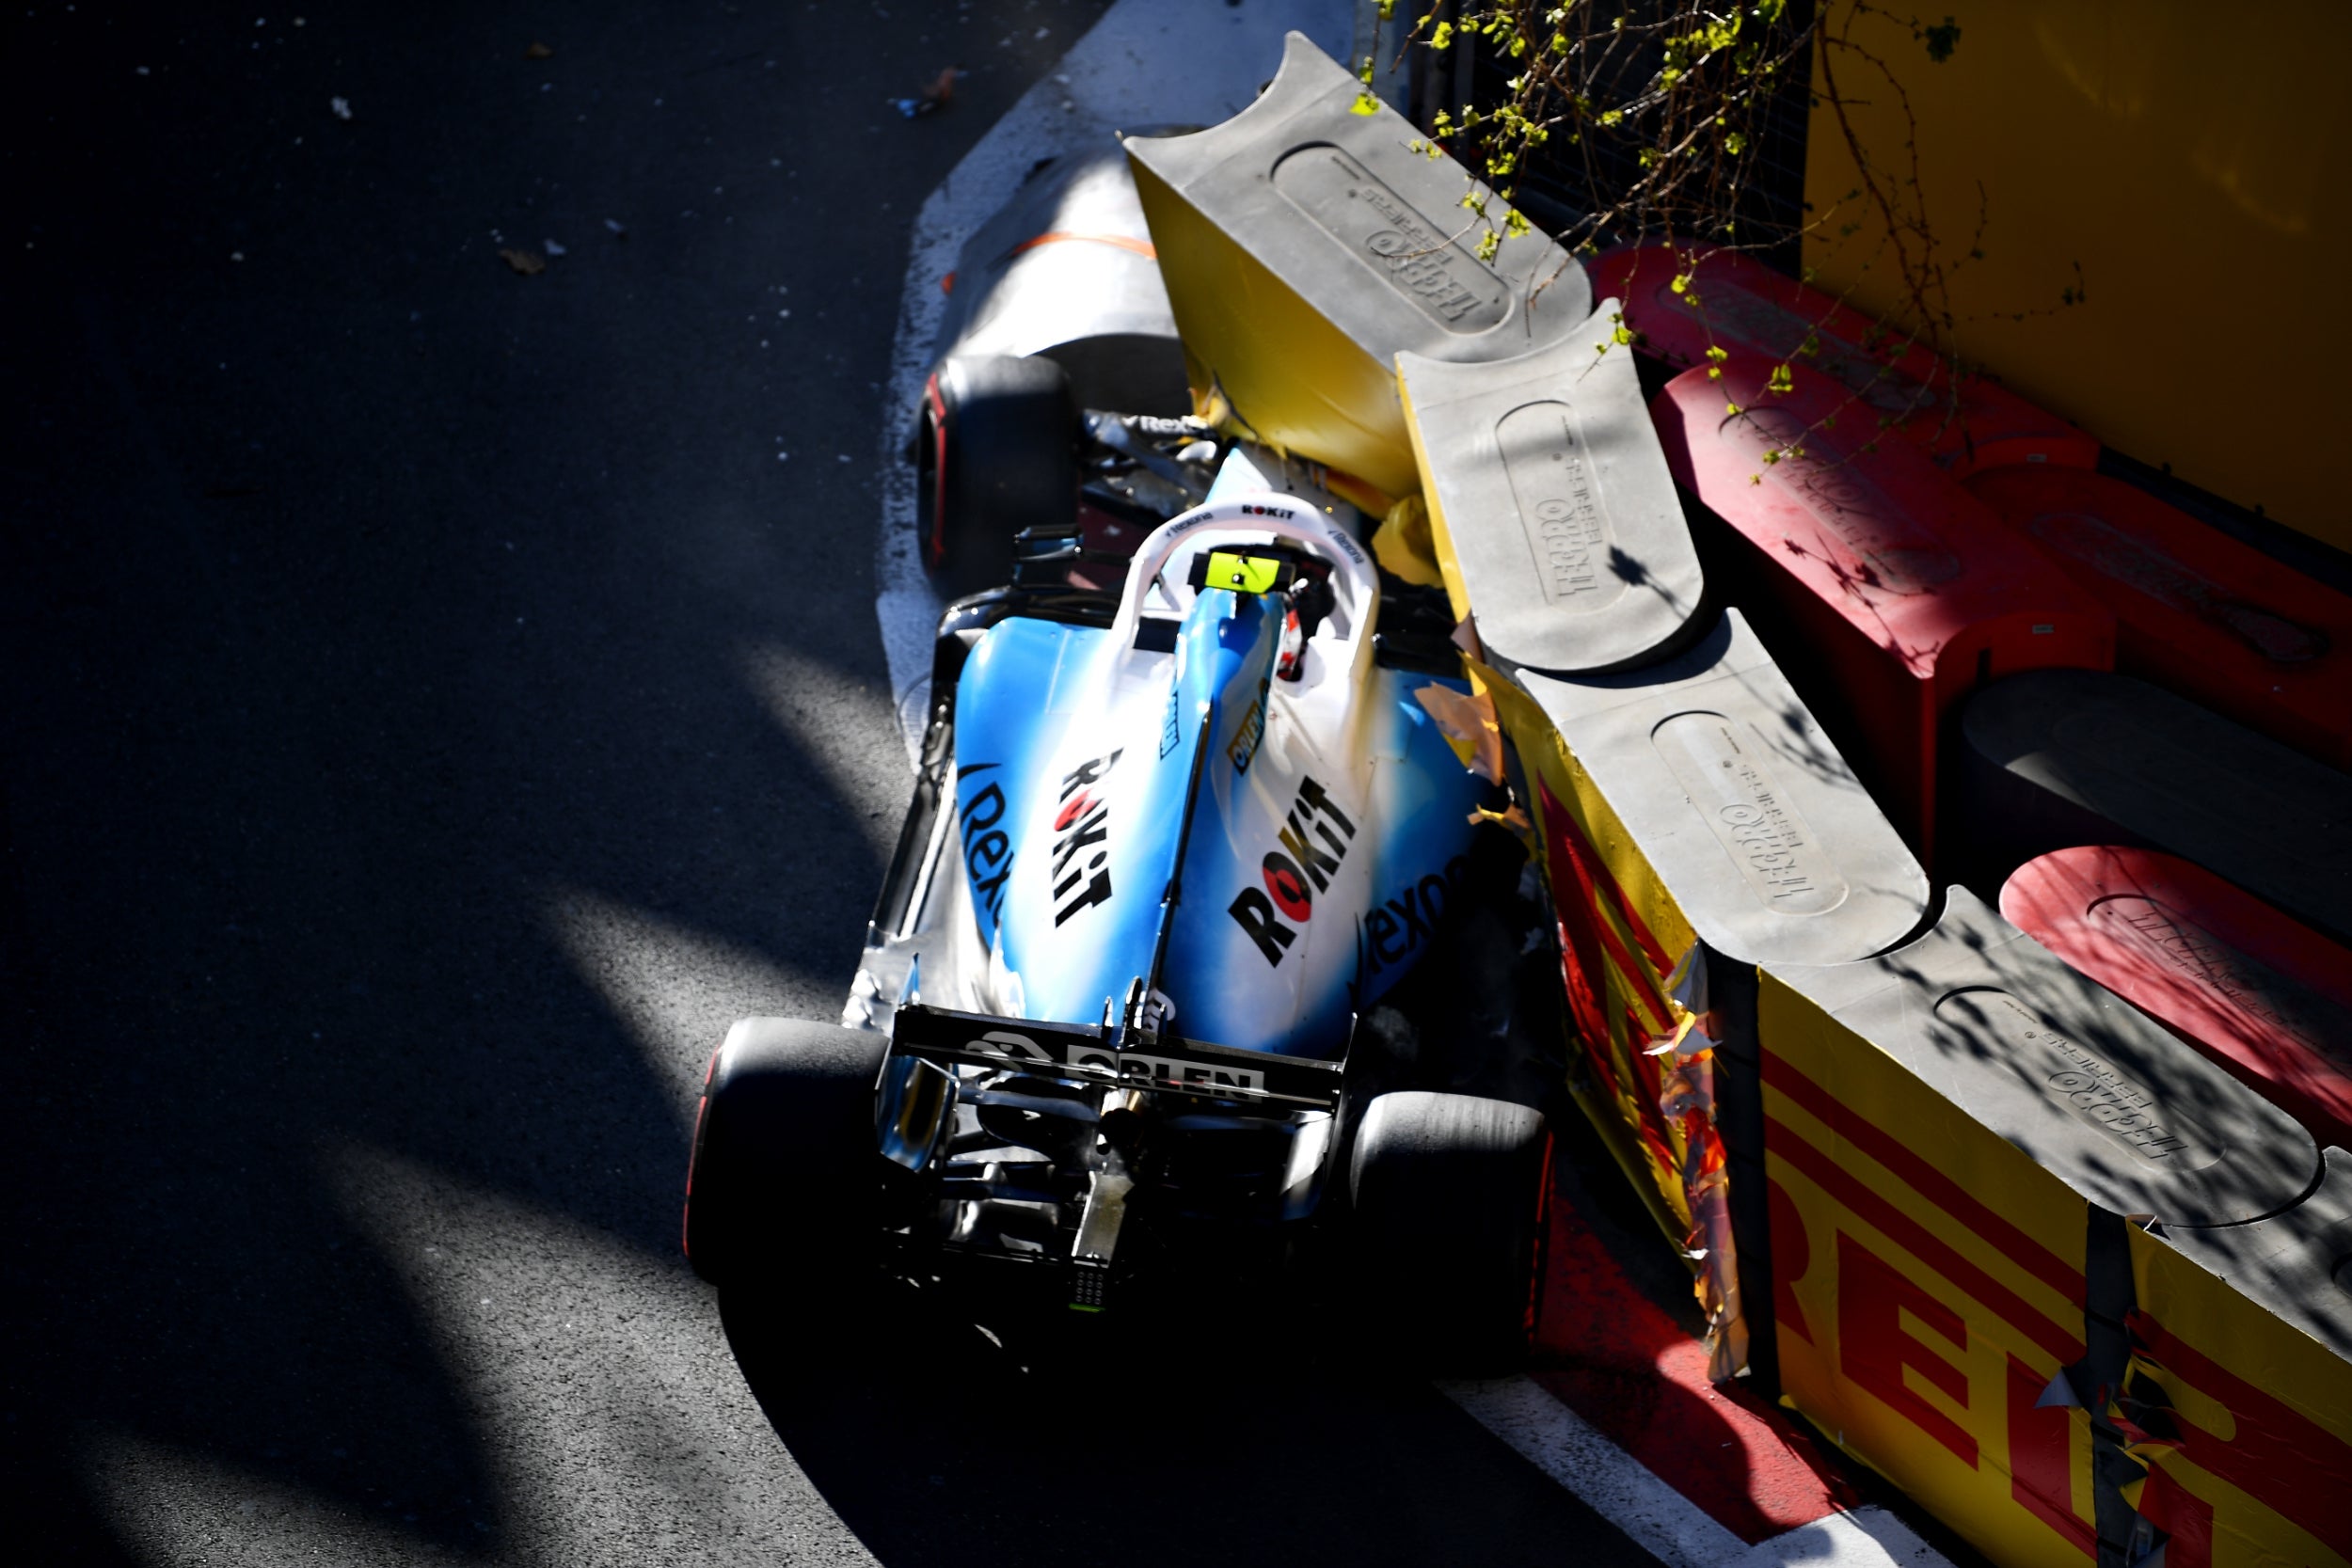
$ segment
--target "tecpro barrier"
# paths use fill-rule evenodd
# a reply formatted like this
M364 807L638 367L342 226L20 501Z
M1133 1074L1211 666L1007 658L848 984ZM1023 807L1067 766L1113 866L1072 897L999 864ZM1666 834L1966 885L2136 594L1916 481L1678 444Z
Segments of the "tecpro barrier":
M1755 618L1766 640L1923 859L1934 864L1939 741L1947 718L1969 692L2007 673L2056 666L2108 668L2113 653L2113 618L1916 449L1892 441L1845 405L1847 391L1827 378L1797 371L1788 392L1770 392L1771 364L1733 358L1718 381L1693 371L1677 378L1652 405L1657 427L1675 478L1703 506L1701 541L1710 581Z
M1686 280L1670 246L1651 245L1614 250L1586 263L1596 296L1618 298L1639 351L1675 371L1708 365L1710 347L1733 356L1808 367L1836 382L1857 400L1852 416L1872 432L1883 421L1931 454L1939 467L1956 475L2006 464L2089 468L2097 461L2100 444L2087 434L1982 376L1963 376L1954 399L1947 369L1930 348L1879 325L1862 313L1740 252L1715 251Z
M1732 611L1684 655L1642 671L1567 681L1519 672L1516 687L1489 669L1481 674L1519 755L1562 939L1564 979L1582 1053L1570 1086L1670 1235L1704 1259L1700 1292L1715 1325L1710 1350L1718 1377L1741 1363L1741 1320L1767 1310L1760 1114L1753 1020L1756 965L1761 960L1837 963L1877 952L1914 929L1926 911L1926 876L1739 615ZM1770 1336L1750 1349L1770 1377Z
M2009 468L1976 474L1966 487L2042 550L2118 618L2116 668L2227 712L2236 721L2339 768L2352 767L2352 600L2123 482L2096 473L2054 468Z
M2028 862L2008 879L1999 895L2003 915L2077 971L2142 1009L2294 1117L2321 1143L2352 1147L2352 953L2213 874L2177 857L2145 849L2099 845L2060 850Z
M1250 107L1211 130L1179 137L1130 137L1126 143L1197 394L1221 393L1245 435L1345 470L1393 497L1410 493L1418 483L1395 388L1394 356L1401 350L1445 361L1508 357L1559 341L1592 312L1584 273L1539 230L1503 237L1489 260L1475 254L1486 227L1461 205L1475 184L1462 165L1410 150L1419 133L1300 34L1291 33L1277 77ZM1497 234L1511 221L1506 204L1476 185Z
M2262 1220L2292 1238L2322 1167L2318 1148L2296 1124L2167 1032L2072 971L1963 890L1954 889L1933 932L1881 958L1830 968L1766 964L1759 1001L1780 1384L1795 1407L2003 1564L2138 1563L2166 1544L2166 1563L2277 1560L2341 1564L2351 1535L2310 1531L2343 1508L2300 1491L2304 1474L2256 1474L2268 1441L2224 1412L2255 1407L2211 1368L2293 1367L2300 1382L2260 1410L2270 1426L2308 1441L2308 1465L2342 1476L2352 1460L2352 1366L2344 1359L2342 1303L2322 1300L2292 1316L2214 1271ZM2192 1497L2212 1498L2212 1475L2234 1477L2233 1529L2279 1557L2203 1558ZM2315 1339L2306 1319L2313 1310L2340 1326Z
M2160 848L2195 862L2343 942L2352 927L2352 779L2183 698L2130 677L2083 671L2042 671L1995 683L1970 700L1963 715L1956 783L1972 880L1995 889L2019 863L2053 849L2090 843Z
M1456 617L1472 618L1486 657L1501 665L1568 676L1648 663L1684 642L1698 629L1703 580L1697 555L1629 356L1607 351L1614 329L1605 305L1576 332L1522 356L1483 363L1455 363L1399 353L1397 372L1422 492Z

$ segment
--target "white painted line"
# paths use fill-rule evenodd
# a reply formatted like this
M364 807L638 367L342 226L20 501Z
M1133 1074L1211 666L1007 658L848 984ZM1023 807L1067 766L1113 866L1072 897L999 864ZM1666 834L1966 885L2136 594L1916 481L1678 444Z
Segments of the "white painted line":
M1952 1568L1952 1564L1895 1516L1878 1506L1826 1516L1751 1547L1531 1379L1514 1377L1484 1381L1440 1381L1438 1388L1489 1431L1671 1568Z
M1833 1514L1747 1549L1728 1568L1952 1568L1947 1559L1921 1540L1906 1524L1881 1507L1868 1506L1850 1513Z
M1220 0L1117 0L1057 65L993 126L926 200L914 223L881 436L882 531L877 565L877 609L894 696L913 767L916 764L928 706L931 638L943 605L922 572L913 546L914 505L913 468L902 457L947 301L939 287L969 235L1008 199L1037 160L1103 144L1120 127L1172 122L1216 123L1244 108L1279 64L1284 33L1297 29L1335 56L1345 57L1359 35L1357 0L1256 0L1238 8Z
M1753 1548L1608 1439L1542 1387L1523 1376L1493 1380L1438 1382L1438 1388L1486 1428L1607 1519L1669 1568L1725 1568Z

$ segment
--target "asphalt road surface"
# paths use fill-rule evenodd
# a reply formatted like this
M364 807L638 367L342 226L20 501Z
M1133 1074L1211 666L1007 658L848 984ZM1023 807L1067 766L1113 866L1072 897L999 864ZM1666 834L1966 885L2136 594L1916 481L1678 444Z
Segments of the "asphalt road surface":
M155 17L40 0L0 22L7 117L7 483L0 523L0 1000L5 1008L5 1553L16 1561L1045 1564L1640 1561L1624 1539L1425 1386L1343 1366L1293 1375L1244 1321L1147 1346L1100 1378L1019 1374L976 1333L908 1333L878 1366L763 1332L755 1310L720 1307L676 1256L678 1190L701 1064L731 1017L837 1009L908 786L874 619L875 434L915 205L1096 13L1078 0L619 6L181 4ZM970 68L947 111L912 122L890 110L954 63Z

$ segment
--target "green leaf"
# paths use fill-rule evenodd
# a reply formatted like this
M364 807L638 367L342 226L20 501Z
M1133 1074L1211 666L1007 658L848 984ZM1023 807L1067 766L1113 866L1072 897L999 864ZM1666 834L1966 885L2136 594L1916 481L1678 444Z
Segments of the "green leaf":
M1382 106L1381 102L1368 91L1359 91L1351 108L1351 113L1360 116L1371 116L1376 114Z
M1922 32L1928 55L1932 62L1942 64L1951 57L1962 31L1948 13L1942 26L1927 26Z
M1767 391L1776 394L1785 394L1793 390L1793 380L1790 367L1785 362L1774 367L1768 377Z

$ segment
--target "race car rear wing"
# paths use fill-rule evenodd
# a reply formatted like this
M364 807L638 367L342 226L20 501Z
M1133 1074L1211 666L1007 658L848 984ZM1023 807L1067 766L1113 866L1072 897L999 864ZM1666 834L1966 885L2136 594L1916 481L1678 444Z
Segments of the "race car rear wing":
M893 1053L911 1054L938 1063L1034 1070L1044 1076L1211 1098L1330 1110L1338 1105L1343 1078L1342 1064L1238 1049L1165 1036L1153 1043L1119 1049L1102 1028L997 1018L911 1004L898 1007L893 1022Z

